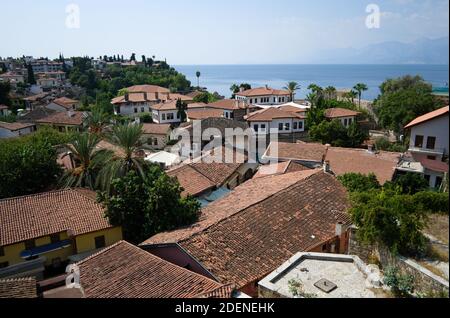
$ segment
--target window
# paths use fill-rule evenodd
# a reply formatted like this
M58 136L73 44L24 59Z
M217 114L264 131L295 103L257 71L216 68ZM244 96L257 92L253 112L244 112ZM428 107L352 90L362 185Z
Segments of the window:
M415 142L415 147L420 148L424 147L423 146L424 136L416 135Z
M154 146L158 146L158 139L156 138L155 137L153 142Z
M425 175L424 177L427 182L430 183L430 179L431 179L430 175Z
M303 122L300 122L298 123L300 131L302 128L303 130Z
M440 188L441 184L442 186L443 178L441 177L436 177L435 186L435 188Z
M0 257L5 256L4 247L1 247L0 245Z
M60 242L60 234L54 234L50 236L51 242L52 244Z
M162 120L166 120L166 114L162 114Z
M290 129L290 123L286 123L285 126L285 130L289 131Z
M167 114L167 118L166 116L167 120L174 120L174 114L172 113Z
M436 138L437 137L428 137L427 140L427 149L433 150L434 148L435 150Z
M0 264L0 269L3 268L5 268L9 266L9 262L3 262L1 263Z
M100 236L95 238L95 248L98 249L102 248L106 246L105 237L106 236Z
M266 129L266 125L265 124L261 124L261 131L265 131Z
M29 241L25 241L25 250L30 250L36 247L35 242L34 240L27 240Z
M348 119L344 119L344 126L347 126L348 124Z
M352 119L351 117L349 120L348 118L348 125L351 125L353 120Z
M144 113L145 112L145 108L143 107L141 107L141 113Z
M279 125L278 130L281 131L283 130L283 123L279 123Z
M258 132L259 128L259 125L254 125L254 131L257 132Z
M134 111L134 113L138 113L138 110L135 106Z
M298 129L298 124L299 123L295 122L293 124L293 129L296 130Z

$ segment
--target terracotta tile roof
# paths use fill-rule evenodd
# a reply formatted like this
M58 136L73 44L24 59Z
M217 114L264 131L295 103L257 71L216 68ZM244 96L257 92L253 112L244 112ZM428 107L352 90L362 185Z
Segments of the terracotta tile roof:
M164 102L154 105L151 106L152 109L161 111L168 110L177 110L176 105L177 101L175 100L170 100L165 102Z
M281 106L277 108L283 111L294 113L298 113L305 117L306 119L306 114L307 110L306 109L293 106L289 105L285 105L287 106Z
M0 298L18 299L19 298L37 298L37 286L36 279L29 277L30 278L10 279L0 279Z
M410 128L419 124L421 124L428 121L447 114L449 113L449 106L447 106L429 113L424 115L417 118L407 125L406 124L405 129Z
M261 178L266 177L270 175L277 175L295 172L308 170L312 170L311 169L307 167L293 161L285 161L287 162L282 162L274 164L260 166L259 170L258 171L253 178Z
M49 109L45 107L39 107L18 118L19 122L34 122L37 120L48 117L50 115L55 113L57 111Z
M329 108L331 109L327 109L325 113L325 117L332 119L334 118L349 117L354 117L360 114L359 112L354 111L346 109L340 108Z
M34 95L33 95L22 99L25 101L34 102L44 98L48 96L50 94L48 93L42 93Z
M30 127L34 126L34 124L30 123L24 123L16 122L14 123L0 122L0 128L3 128L11 131L15 131Z
M203 92L197 90L189 93L185 95L192 98L194 98L202 94L203 94Z
M144 103L150 101L156 101L156 99L153 94L148 94L146 99L144 93L129 93L128 96L128 101L126 101L126 97L125 95L116 97L117 98L112 99L111 103L114 104L118 104L130 102L131 103Z
M278 267L299 251L307 251L335 237L335 225L339 222L349 225L351 221L346 211L349 207L348 194L341 184L334 177L319 170L310 170L250 180L239 187L222 199L214 202L203 209L200 221L190 227L156 235L142 244L155 244L176 242L199 261L223 283L234 283L238 289L263 277Z
M387 181L391 181L396 168L401 158L401 153L381 152L377 154L370 153L366 150L362 149L354 149L330 147L327 152L326 160L330 162L330 169L337 175L342 175L348 173L358 173L365 174L374 173L377 177L378 181L383 184Z
M286 95L290 96L290 92L286 90L279 90L266 87L259 87L261 88L256 88L237 93L236 92L236 96L253 97L257 96L278 95Z
M188 104L188 109L194 109L205 108L209 108L209 105L204 103L192 103Z
M86 113L77 111L73 111L71 116L69 116L68 112L57 112L41 119L36 120L36 123L46 124L50 124L80 126L82 125L87 115Z
M0 246L4 246L57 233L68 231L75 236L110 228L111 226L104 217L104 210L100 204L96 203L95 198L95 194L89 191L83 190L68 189L27 196L5 199L0 201Z
M144 134L163 135L167 135L169 132L171 128L170 124L161 124L145 123L147 124L143 124L143 130Z
M189 102L193 101L193 98L185 95L174 93L170 93L167 98L169 100L175 100L181 99L182 101Z
M327 146L321 144L313 143L307 143L301 142L295 143L288 143L281 142L277 143L271 143L263 157L277 159L280 161L292 160L297 161L309 161L313 162L322 163L326 155L327 150ZM278 153L276 153L276 147L278 147Z
M210 293L212 297L217 294L223 295L222 284L161 259L143 250L124 241L122 241L77 264L80 270L80 283L86 298L195 298Z
M243 109L246 107L245 106L244 102L233 99L222 99L224 100L220 100L213 103L208 104L209 107L220 109L233 111L234 110Z
M187 115L189 119L194 120L198 120L210 118L220 118L224 116L223 110L219 109L206 108L200 109L202 108L196 108L194 109L190 109L187 111Z
M414 154L412 154L413 159L421 163L423 167L429 170L436 171L434 172L448 173L449 171L449 167L448 163L441 161L428 159L426 155Z
M170 93L170 90L166 88L154 85L137 85L126 88L126 90L130 93L147 93L151 94L158 93Z
M196 296L196 298L200 298L219 299L227 299L231 298L233 293L235 289L233 284L230 284L219 287L211 292L207 292Z
M284 119L288 118L301 119L305 119L306 117L297 113L285 111L277 108L275 107L271 107L249 114L246 118L246 120L250 122L258 122L271 121L275 119Z
M181 186L184 190L182 194L184 196L190 195L195 196L199 195L209 190L214 189L216 185L210 180L205 176L189 165L185 165L183 166L167 172L168 175L177 179Z
M78 102L79 101L75 100L66 97L62 97L56 99L52 102L67 109L70 109L74 107Z

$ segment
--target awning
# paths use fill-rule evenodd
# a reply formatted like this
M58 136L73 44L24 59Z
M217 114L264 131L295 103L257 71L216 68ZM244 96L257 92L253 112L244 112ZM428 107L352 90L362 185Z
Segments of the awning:
M71 240L65 240L55 243L53 243L42 246L36 247L30 250L26 250L20 253L20 257L24 259L40 255L54 251L61 249L63 249L71 246Z

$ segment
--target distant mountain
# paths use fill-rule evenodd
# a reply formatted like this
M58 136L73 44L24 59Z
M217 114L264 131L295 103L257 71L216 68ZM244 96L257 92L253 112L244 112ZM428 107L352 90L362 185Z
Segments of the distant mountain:
M442 64L449 65L449 37L442 37L444 38L432 39L423 38L411 43L393 42L386 42L370 45L360 49L352 48L340 49L324 52L317 60L318 63L354 64Z

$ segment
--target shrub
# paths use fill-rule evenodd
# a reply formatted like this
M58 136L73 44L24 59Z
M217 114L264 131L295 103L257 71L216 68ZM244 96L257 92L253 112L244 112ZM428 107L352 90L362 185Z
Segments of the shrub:
M420 206L420 208L427 212L434 213L449 214L449 197L448 193L440 193L429 191L425 191L423 192L419 192L414 195L414 200L416 205Z
M410 297L414 292L414 277L411 275L401 274L398 267L388 267L384 274L384 284L390 287L393 294L397 297Z
M376 176L372 173L368 175L365 175L357 173L349 173L342 176L339 176L338 179L347 189L350 192L363 192L375 189L381 188Z
M383 186L387 189L392 189L390 190L398 189L404 194L414 194L421 191L425 191L429 189L429 184L423 176L419 174L415 173L408 173L398 177L392 182L388 182Z

